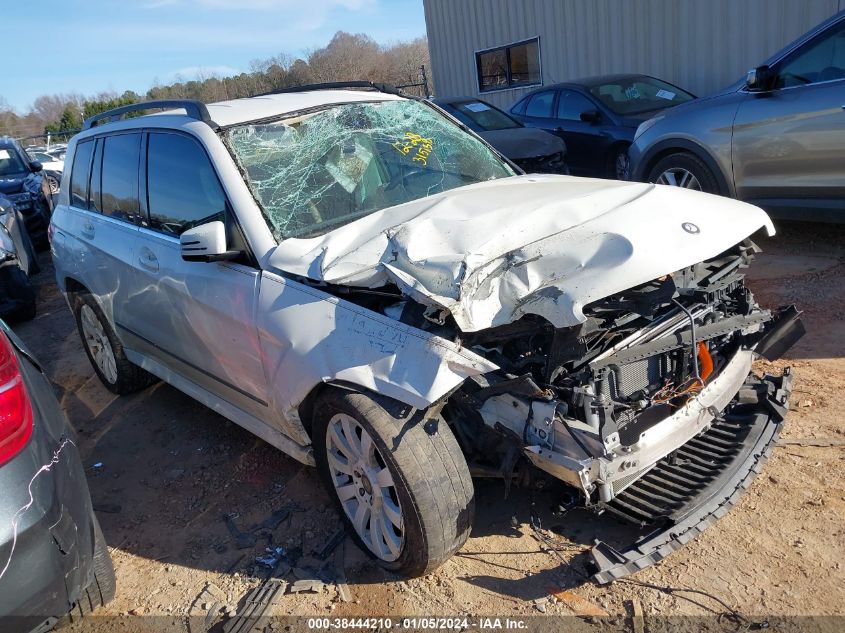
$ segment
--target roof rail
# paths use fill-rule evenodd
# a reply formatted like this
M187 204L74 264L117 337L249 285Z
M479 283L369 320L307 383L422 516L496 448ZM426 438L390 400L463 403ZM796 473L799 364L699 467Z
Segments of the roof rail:
M255 96L267 96L277 94L303 92L322 90L340 89L349 88L369 88L383 93L406 96L399 89L391 85L379 82L374 82L366 80L356 80L354 81L343 81L301 85L277 89Z
M89 130L99 122L105 119L112 121L118 120L124 114L150 109L184 109L188 117L204 122L213 128L218 127L211 118L206 105L200 101L187 99L176 99L172 100L156 100L136 103L116 108L94 115L83 122L82 130Z

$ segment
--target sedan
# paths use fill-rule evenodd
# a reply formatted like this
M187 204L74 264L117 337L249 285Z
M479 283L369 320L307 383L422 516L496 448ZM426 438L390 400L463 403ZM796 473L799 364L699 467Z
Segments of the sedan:
M626 180L630 177L627 150L633 140L637 127L644 121L667 109L694 99L692 94L667 82L644 75L625 74L586 78L540 88L528 94L511 107L510 113L528 127L542 128L563 138L568 146L568 164L574 175L605 177Z
M503 155L516 164L527 173L569 173L566 161L566 144L560 137L540 129L527 127L496 107L482 100L470 97L435 98L434 103L479 135Z
M61 619L74 620L111 600L115 593L115 577L111 559L99 525L93 513L89 491L73 432L42 370L4 323L0 320L0 491L0 631L11 633L49 630Z

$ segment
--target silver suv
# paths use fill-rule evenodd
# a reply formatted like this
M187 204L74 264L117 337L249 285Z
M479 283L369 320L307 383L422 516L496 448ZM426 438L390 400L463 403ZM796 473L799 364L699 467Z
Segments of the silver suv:
M734 197L763 207L779 218L845 222L845 11L841 11L779 52L741 81L717 94L679 106L640 124L629 152L633 179L679 186Z
M473 524L473 473L536 486L548 481L560 487L561 498L651 527L652 540L621 551L604 544L594 551L596 578L611 581L667 554L731 504L777 436L789 393L789 376L756 378L750 372L755 353L776 357L802 334L795 309L773 313L758 306L742 279L755 250L747 236L773 227L765 212L743 203L670 187L548 175L524 175L481 139L429 101L404 97L382 86L360 82L355 90L310 88L204 106L196 101L155 102L113 110L91 119L69 145L66 173L51 228L57 281L75 315L86 352L104 385L122 395L162 379L306 464L315 464L360 545L387 568L406 574L426 574L463 545ZM120 115L142 108L174 108L163 113L120 120Z

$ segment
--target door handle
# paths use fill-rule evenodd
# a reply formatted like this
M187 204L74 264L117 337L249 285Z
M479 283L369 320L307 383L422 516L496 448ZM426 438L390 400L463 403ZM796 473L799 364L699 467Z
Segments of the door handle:
M143 248L138 258L139 265L148 270L156 273L159 269L159 263L157 258L153 252L147 248Z
M83 224L81 232L85 237L89 238L93 238L95 233L95 229L94 224L90 220L86 220Z

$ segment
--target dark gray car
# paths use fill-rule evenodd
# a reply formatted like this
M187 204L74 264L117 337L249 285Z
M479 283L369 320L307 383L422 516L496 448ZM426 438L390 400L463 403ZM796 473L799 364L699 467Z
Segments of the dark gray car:
M481 137L507 158L516 164L527 173L550 173L569 174L566 160L567 148L565 141L557 136L541 129L528 127L494 106L482 100L471 97L434 98L434 103L443 109Z
M715 95L682 105L641 124L629 152L633 179L686 187L734 197L764 207L775 217L825 221L845 221L845 10L821 24L750 72L745 79Z
M38 365L4 323L0 320L0 492L0 632L11 633L50 630L61 619L78 617L111 600L115 592L115 579L111 559L93 510L84 472L70 426L56 399L49 382Z

